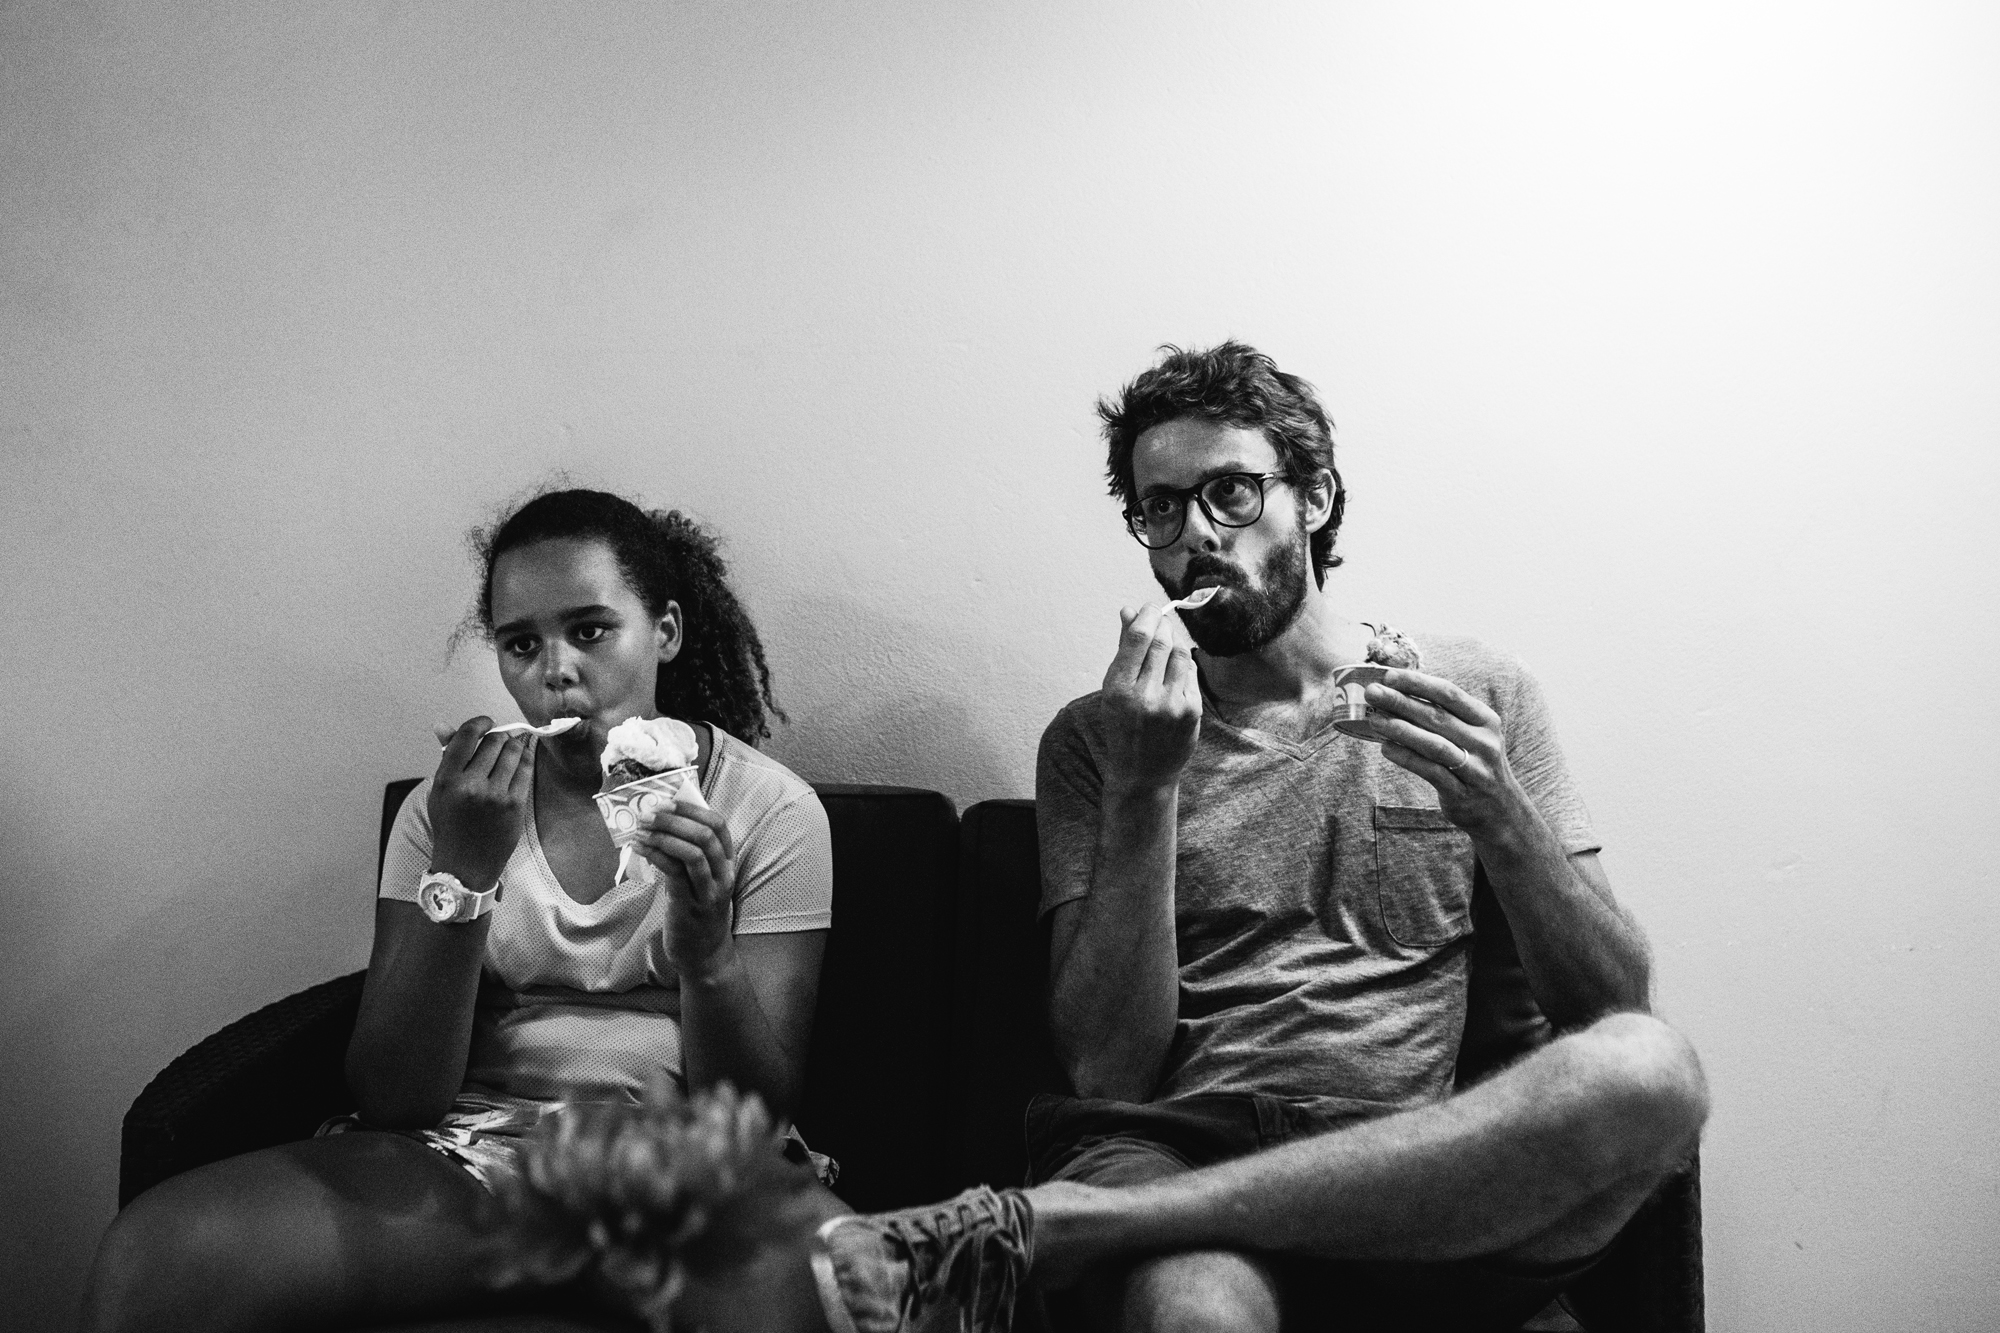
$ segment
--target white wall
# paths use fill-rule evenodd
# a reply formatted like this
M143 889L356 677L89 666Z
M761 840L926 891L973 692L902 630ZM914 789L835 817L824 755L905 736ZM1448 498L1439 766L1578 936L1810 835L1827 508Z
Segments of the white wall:
M1341 589L1354 612L1488 636L1540 669L1625 894L1654 934L1663 1007L1700 1045L1717 1091L1706 1162L1710 1302L1717 1330L1987 1330L2000 1321L1996 874L1995 503L2000 497L2000 22L1975 3L1386 4L358 4L15 3L0 6L1 873L1 1306L24 1327L63 1327L114 1197L119 1117L148 1078L186 1045L250 1008L362 963L379 785L429 763L428 725L505 701L479 651L445 661L444 637L472 596L463 530L552 471L689 508L723 530L796 722L772 747L807 776L934 785L962 802L1030 791L1034 738L1055 706L1092 686L1145 567L1103 498L1090 404L1173 342L1244 336L1321 385L1336 418L1353 497Z

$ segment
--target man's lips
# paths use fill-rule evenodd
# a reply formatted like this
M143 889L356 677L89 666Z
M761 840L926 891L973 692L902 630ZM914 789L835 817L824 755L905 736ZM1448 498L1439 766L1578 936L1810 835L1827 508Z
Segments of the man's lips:
M1205 571L1189 577L1185 582L1182 596L1188 595L1199 589L1206 587L1214 587L1218 589L1218 595L1237 586L1240 581L1231 573L1227 574L1213 571Z

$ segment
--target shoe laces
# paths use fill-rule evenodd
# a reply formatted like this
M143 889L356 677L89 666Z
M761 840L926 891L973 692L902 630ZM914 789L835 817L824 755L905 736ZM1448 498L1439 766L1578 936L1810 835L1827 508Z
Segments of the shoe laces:
M881 1218L883 1237L900 1249L914 1279L904 1290L899 1330L915 1330L926 1313L944 1303L957 1308L959 1333L1008 1333L1016 1296L1030 1260L1030 1245L1026 1238L1025 1203L1015 1194L1004 1198L983 1187L925 1211Z

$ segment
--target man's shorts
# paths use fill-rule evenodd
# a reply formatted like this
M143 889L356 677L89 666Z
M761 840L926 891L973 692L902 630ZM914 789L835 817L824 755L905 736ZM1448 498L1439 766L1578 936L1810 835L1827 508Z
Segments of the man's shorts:
M1065 1180L1102 1186L1132 1186L1359 1123L1356 1118L1335 1119L1275 1098L1253 1094L1202 1094L1145 1105L1043 1094L1031 1101L1026 1117L1031 1183ZM1597 1256L1548 1267L1488 1258L1446 1262L1354 1261L1265 1255L1278 1279L1286 1333L1323 1329L1360 1330L1514 1330L1596 1262Z

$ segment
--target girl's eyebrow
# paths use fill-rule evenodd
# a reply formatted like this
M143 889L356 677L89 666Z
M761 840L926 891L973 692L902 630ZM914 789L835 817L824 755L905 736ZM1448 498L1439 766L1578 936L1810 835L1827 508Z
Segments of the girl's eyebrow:
M598 604L569 608L556 613L556 619L563 624L570 624L582 619L615 618L617 613L611 608ZM533 620L524 618L498 626L493 630L496 637L532 631L534 624Z

